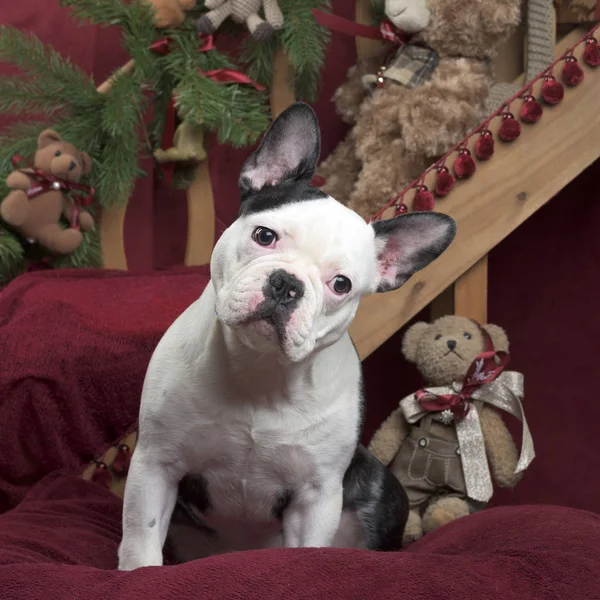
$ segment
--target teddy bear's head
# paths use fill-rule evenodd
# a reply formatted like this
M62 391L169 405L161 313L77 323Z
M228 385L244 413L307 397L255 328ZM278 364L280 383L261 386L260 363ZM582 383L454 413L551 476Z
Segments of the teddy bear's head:
M435 50L442 56L457 56L480 59L486 59L494 56L498 46L510 36L520 22L522 0L471 0L467 3L463 0L385 0L385 14L397 28L410 34L416 34L417 38Z
M485 350L484 336L478 324L468 318L457 316L445 316L431 323L417 322L406 331L403 340L402 352L407 360L415 364L429 385L440 386L462 381L468 369L477 355ZM501 327L491 324L482 325L489 335L496 351L508 352L509 346L507 335Z
M88 174L91 169L91 160L88 154L84 152L80 152L75 146L63 140L58 133L52 130L45 130L39 135L38 142L38 148L35 155L34 162L35 167L52 174L61 179L73 182L77 182L84 175Z

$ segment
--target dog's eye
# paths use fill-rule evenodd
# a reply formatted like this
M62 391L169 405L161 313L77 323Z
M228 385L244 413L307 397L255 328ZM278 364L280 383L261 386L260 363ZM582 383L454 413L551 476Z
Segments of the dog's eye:
M464 337L468 340L472 339L472 335L468 332L464 332Z
M55 153L56 158L57 157L61 156L62 152L59 150L58 149Z
M441 337L441 334L437 334L434 339L437 341L437 340L441 339L442 335Z
M338 295L344 295L349 293L352 289L352 285L350 279L344 276L338 275L329 283L330 289Z
M258 244L264 247L268 247L274 245L278 238L276 233L270 229L260 226L255 228L252 234L252 239Z

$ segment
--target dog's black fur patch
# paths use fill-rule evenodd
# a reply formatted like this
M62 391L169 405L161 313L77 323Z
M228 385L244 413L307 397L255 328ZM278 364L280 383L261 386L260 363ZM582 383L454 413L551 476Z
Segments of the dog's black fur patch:
M178 491L178 496L184 503L193 505L201 512L205 514L209 512L212 507L208 490L208 484L205 478L201 475L187 475L180 481Z
M325 199L330 197L318 188L312 186L306 181L287 181L282 184L274 186L266 186L260 190L254 190L248 189L246 193L242 193L242 200L239 213L239 217L260 212L276 209L294 203Z
M343 483L343 509L356 511L365 533L367 550L394 551L401 548L404 529L408 518L409 506L407 494L401 484L392 473L361 445L359 445L344 476Z
M276 498L275 503L272 509L272 513L275 518L282 521L284 511L290 503L292 498L292 494L291 490L282 490L278 492Z

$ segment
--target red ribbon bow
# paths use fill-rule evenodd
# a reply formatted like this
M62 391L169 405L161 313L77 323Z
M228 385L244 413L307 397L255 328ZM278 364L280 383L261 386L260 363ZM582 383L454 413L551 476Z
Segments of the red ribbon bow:
M24 173L36 181L26 191L27 197L30 199L34 198L47 191L54 190L70 194L74 202L71 223L71 227L78 228L79 206L90 206L94 200L94 189L87 185L62 179L41 169L37 168L23 157L19 155L14 155L11 160L13 167L20 170L29 169ZM19 167L21 163L25 166Z
M485 342L485 350L476 357L466 373L461 391L456 394L446 394L436 395L426 390L420 390L415 393L415 397L422 408L428 412L438 412L450 409L456 420L460 420L467 416L470 409L472 394L481 386L493 382L504 370L509 363L510 357L506 352L495 351L490 336L484 329L480 327Z

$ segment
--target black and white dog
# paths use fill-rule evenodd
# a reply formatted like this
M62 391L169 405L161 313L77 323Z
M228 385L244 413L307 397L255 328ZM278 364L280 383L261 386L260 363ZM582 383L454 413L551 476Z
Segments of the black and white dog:
M211 261L211 280L201 297L174 322L155 349L144 383L139 422L139 441L132 459L126 488L119 568L125 570L163 563L163 545L167 537L179 562L219 553L259 548L332 546L388 550L399 548L408 512L406 494L393 475L359 444L363 412L361 365L347 331L363 295L397 289L414 273L439 256L450 244L456 231L453 219L437 213L414 213L370 225L334 199L309 185L319 157L320 137L316 115L307 104L297 103L279 115L243 168L239 181L242 197L240 216L217 242Z

